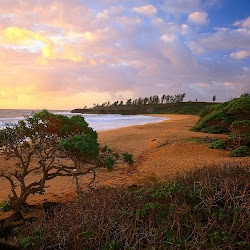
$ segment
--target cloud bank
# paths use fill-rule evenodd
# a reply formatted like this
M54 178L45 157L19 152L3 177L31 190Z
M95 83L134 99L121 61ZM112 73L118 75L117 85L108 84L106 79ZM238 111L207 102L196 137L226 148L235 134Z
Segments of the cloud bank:
M147 0L132 1L102 0L83 1L77 0L68 1L64 0L32 0L22 1L11 0L1 1L0 22L0 108L49 108L68 109L82 107L110 100L124 99L155 94L165 94L187 93L187 99L196 100L211 101L212 96L216 95L218 101L223 101L249 91L250 67L249 63L250 49L250 17L233 20L226 25L215 27L210 24L215 22L210 14L218 1L184 0L151 1Z

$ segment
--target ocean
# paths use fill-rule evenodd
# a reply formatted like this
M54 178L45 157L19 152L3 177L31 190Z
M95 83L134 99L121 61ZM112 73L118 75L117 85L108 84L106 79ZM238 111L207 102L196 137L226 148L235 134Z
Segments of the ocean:
M168 118L155 117L151 116L135 115L130 115L108 114L79 114L83 116L90 127L97 131L102 131L131 126L134 125L141 125L149 123L159 122L168 119ZM3 128L6 123L16 123L20 120L23 120L25 115L26 116L30 115L34 112L38 112L41 110L32 110L10 109L0 109L0 129ZM71 111L63 110L48 110L55 114L61 114L70 117L78 114L69 112Z

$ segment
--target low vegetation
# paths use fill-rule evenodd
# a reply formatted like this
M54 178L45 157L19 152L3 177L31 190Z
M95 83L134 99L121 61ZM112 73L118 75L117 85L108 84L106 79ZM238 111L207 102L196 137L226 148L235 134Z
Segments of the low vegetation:
M232 100L227 102L214 105L205 106L199 113L200 119L196 125L192 127L191 131L200 131L208 133L213 133L217 134L230 132L230 129L233 122L238 121L250 120L250 98L243 97L241 98L236 98Z
M15 227L9 240L17 246L28 247L35 249L156 249L247 249L249 245L250 213L249 208L250 169L249 165L229 164L206 167L189 172L184 175L176 177L173 181L159 184L150 184L146 186L120 189L108 188L102 188L83 195L82 199L63 207L56 207L43 215L43 217L32 222L28 222L22 226L22 231Z
M216 149L226 149L231 151L230 156L235 157L243 157L249 155L250 139L250 97L240 97L227 102L205 107L200 111L199 116L201 117L197 124L190 129L193 131L199 131L209 133L213 133L215 134L226 133L230 136L223 140L215 140L210 144L209 148Z

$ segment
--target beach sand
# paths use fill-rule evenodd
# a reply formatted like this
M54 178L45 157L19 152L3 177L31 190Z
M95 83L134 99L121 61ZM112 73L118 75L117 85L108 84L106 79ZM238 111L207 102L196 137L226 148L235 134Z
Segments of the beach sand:
M232 158L228 156L229 152L224 150L209 149L207 144L203 143L198 143L191 139L198 138L202 139L206 136L222 139L227 135L221 135L209 134L198 132L192 132L188 130L200 119L196 116L184 115L173 115L167 114L165 115L153 115L172 119L160 122L134 126L107 131L99 132L99 142L102 146L106 145L118 153L130 152L134 156L135 164L133 168L123 165L119 165L110 173L103 169L97 170L97 176L93 187L129 185L140 184L147 180L157 177L164 179L179 173L206 165L227 162L250 162L250 157L238 158ZM46 189L46 194L42 196L37 194L29 197L28 203L33 204L42 204L45 200L50 201L63 201L72 200L75 196L75 187L71 177L59 177L46 183L51 187ZM0 180L0 203L7 199L10 192L10 187L7 181L2 178ZM7 162L0 158L0 169L14 169L14 162ZM81 177L81 183L88 183L91 176ZM31 182L37 178L35 174L30 177Z

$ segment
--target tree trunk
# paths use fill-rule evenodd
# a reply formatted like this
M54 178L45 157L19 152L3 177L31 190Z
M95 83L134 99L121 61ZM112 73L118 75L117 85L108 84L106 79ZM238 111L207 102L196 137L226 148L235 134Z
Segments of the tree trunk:
M24 198L20 197L21 198L12 198L11 201L11 209L15 210L16 211L27 211L29 205L28 204Z

